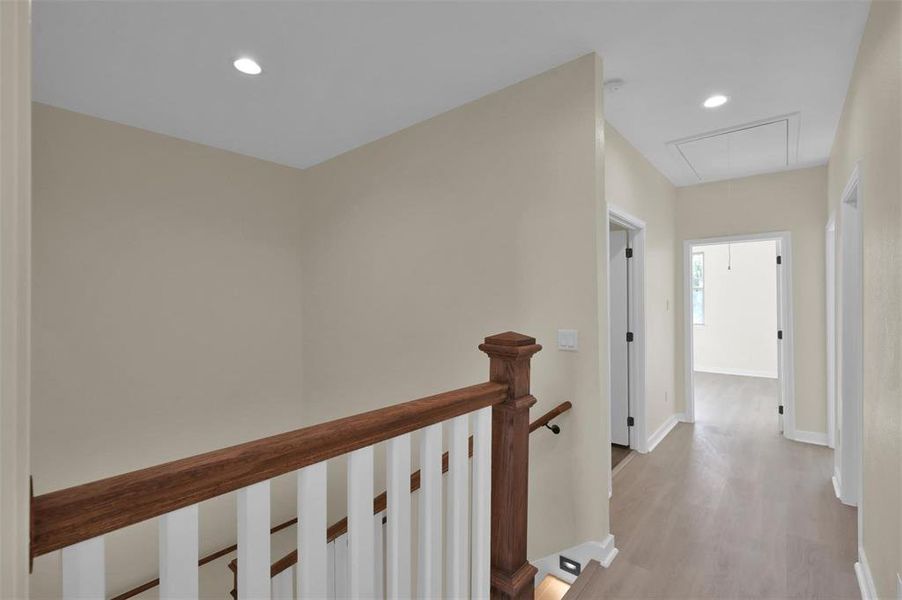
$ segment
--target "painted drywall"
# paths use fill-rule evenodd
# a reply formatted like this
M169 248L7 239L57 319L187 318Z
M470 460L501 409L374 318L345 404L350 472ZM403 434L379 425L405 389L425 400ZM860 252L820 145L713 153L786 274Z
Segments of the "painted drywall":
M676 188L609 124L606 129L605 166L605 193L608 204L619 208L644 221L646 225L645 324L647 341L646 348L646 434L651 435L676 412L674 351L676 346L674 302L676 257L675 252L675 224Z
M825 433L826 429L824 258L824 228L826 221L826 167L811 168L679 188L676 211L677 237L680 250L684 240L710 238L720 236L785 231L791 232L794 325L795 397L796 430ZM677 319L679 345L676 353L678 366L677 373L681 407L685 405L683 394L683 363L685 359L682 347L684 336L682 319ZM682 264L677 264L679 279L678 288L682 291ZM677 294L678 314L682 314L682 294Z
M486 379L488 360L475 346L488 334L512 328L534 334L547 346L534 361L535 415L567 399L575 410L558 420L566 434L532 436L530 550L534 556L607 535L607 386L601 295L604 261L604 145L600 60L589 56L303 172L42 105L35 105L35 407L33 472L39 493ZM152 521L108 536L108 585L115 594L156 573L156 527ZM216 549L234 541L234 501L229 497L202 506L201 552ZM33 597L53 597L59 592L57 553L36 561ZM344 516L343 465L332 460L331 517ZM580 353L557 352L552 344L557 327L580 329ZM225 559L202 570L202 594L219 596L224 580L213 568ZM289 481L274 492L274 522L292 510ZM312 317L311 328L301 328L301 316Z
M38 494L284 431L302 425L300 232L299 171L35 103L33 114L34 156L32 473ZM156 572L156 524L152 521L107 536L108 590L118 593ZM201 552L218 549L234 542L234 501L231 495L201 507ZM32 580L34 597L58 596L58 553L37 559ZM274 517L286 518L292 507L290 493L274 506Z
M29 392L30 354L30 324L31 142L30 121L31 99L31 62L30 3L23 0L0 2L0 139L0 325L0 469L0 598L24 598L28 593L30 402Z
M530 437L529 556L536 557L589 540L603 541L608 532L607 470L609 463L606 357L603 284L607 235L605 223L601 67L598 57L589 55L304 171L303 194L303 371L305 406L317 422L485 380L489 362L475 347L485 335L511 329L535 336L545 347L532 361L533 395L539 400L532 412L537 415L568 399L574 410L557 421L564 431L557 437L541 431ZM579 352L555 350L557 328L579 330ZM338 497L345 482L339 469L330 479L330 495Z
M863 523L863 545L878 596L882 598L896 597L896 573L902 573L902 404L902 265L902 147L902 3L888 1L873 1L828 166L829 211L837 215L837 234L842 235L841 215L839 209L842 192L857 162L860 166L860 201L863 243L863 446L862 496L860 501Z
M704 261L704 324L694 326L694 370L699 371L757 377L777 378L778 374L777 365L777 320L776 243L772 241L759 241L694 247L693 253L701 253Z

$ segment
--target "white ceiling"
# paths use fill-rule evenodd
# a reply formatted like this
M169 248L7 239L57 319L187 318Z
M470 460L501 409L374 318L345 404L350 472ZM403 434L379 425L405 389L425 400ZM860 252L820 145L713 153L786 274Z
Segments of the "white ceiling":
M773 151L759 151L760 156L733 155L706 171L706 180L826 162L869 7L864 1L516 3L383 3L239 1L34 1L34 97L37 101L297 167L307 167L590 52L597 51L605 60L605 76L627 81L620 91L606 94L606 118L676 185L696 183L699 179L667 142L790 113L800 113L797 159L790 167L775 165ZM242 53L256 57L265 69L262 77L241 76L230 63ZM702 100L715 91L728 94L732 101L718 110L701 109Z

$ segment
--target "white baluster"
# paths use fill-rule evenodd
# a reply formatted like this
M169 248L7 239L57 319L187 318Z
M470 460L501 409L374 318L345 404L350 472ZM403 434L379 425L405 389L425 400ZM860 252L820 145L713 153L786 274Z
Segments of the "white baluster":
M274 600L293 600L294 596L294 566L290 566L272 578L271 587L271 598Z
M384 578L385 570L384 547L384 527L383 520L387 514L384 511L374 516L374 567L375 571L374 576L374 598L379 599L384 598Z
M420 470L419 511L418 577L417 594L418 598L440 598L442 594L442 467L442 424L436 424L424 428L421 432L420 444L421 464Z
M64 600L76 599L105 600L105 549L104 538L99 536L62 549L62 596Z
M334 540L334 595L329 596L338 599L348 598L348 534L343 534Z
M387 441L387 563L386 567L387 589L387 597L394 600L411 598L411 569L410 460L411 446L409 434L405 434Z
M446 569L445 574L446 598L463 598L469 596L469 484L469 462L468 451L469 415L462 415L451 420L450 425L448 487L448 503L446 519Z
M326 598L336 598L335 577L336 579L335 558L335 551L336 545L334 541L327 544L327 568L326 572L327 586Z
M237 551L238 567L238 600L264 600L269 598L271 582L270 573L271 562L270 553L270 481L264 481L244 488L238 491L238 547Z
M348 588L349 598L369 598L373 597L374 575L373 552L374 548L373 513L373 447L369 446L350 453L348 457Z
M297 540L298 555L297 594L300 599L326 598L328 593L327 568L327 545L326 540L327 518L326 506L327 496L327 462L322 462L301 469L298 473L297 513L298 517Z
M472 493L472 519L471 582L470 597L476 599L487 599L490 595L491 558L490 553L491 511L492 407L487 407L474 412L472 475L473 486Z
M159 559L160 579L159 598L164 599L186 599L197 598L199 593L198 580L198 505L192 505L161 516L158 520L159 528Z

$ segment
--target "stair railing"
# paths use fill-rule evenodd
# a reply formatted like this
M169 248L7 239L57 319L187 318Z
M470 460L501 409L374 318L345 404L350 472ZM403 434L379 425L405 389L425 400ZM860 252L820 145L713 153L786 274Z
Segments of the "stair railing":
M387 442L387 472L386 593L391 598L412 597L409 475L412 431L420 431L420 480L417 597L532 598L535 568L526 561L529 409L536 401L530 394L530 358L541 349L534 338L510 332L489 337L478 347L490 357L489 382L483 383L33 497L31 507L31 557L62 550L62 598L106 598L104 534L153 518L160 520L160 597L198 597L198 503L231 492L238 492L238 600L270 598L271 586L270 529L270 479L292 472L298 473L298 542L297 597L326 597L327 591L323 575L327 562L326 494L326 461L347 454L348 492L347 597L356 598L375 596L373 497L373 445ZM449 458L446 557L442 557L442 425L449 420ZM470 484L469 428L473 416L472 491Z
M543 427L547 427L557 434L561 431L557 425L549 425L551 421L572 408L572 402L564 401L530 423L529 431L531 433ZM271 565L271 577L275 579L284 577L284 581L293 581L293 574L287 571L295 566L299 558L297 550L292 550ZM383 518L386 508L386 492L383 492L373 499L373 509L377 530L381 523L387 522L387 517ZM342 518L327 529L327 543L331 544L337 541L347 533L347 518ZM232 573L234 582L231 594L233 598L237 598L237 588L238 566L237 559L233 559L227 565ZM420 471L417 470L410 475L410 493L418 492L420 486ZM272 534L297 523L297 519L292 519L272 528ZM133 593L124 594L112 600L123 600L149 588L146 584L135 589ZM449 468L449 452L442 454L442 474L447 473ZM282 589L286 586L281 579L273 582L273 590ZM468 455L472 458L473 446L473 437L470 435ZM223 552L214 553L219 557L235 550L233 546ZM377 556L376 567L378 581L378 571L384 566ZM328 566L327 575L332 574L336 568L335 563ZM337 565L337 569L341 572L341 566ZM151 587L157 585L149 581Z

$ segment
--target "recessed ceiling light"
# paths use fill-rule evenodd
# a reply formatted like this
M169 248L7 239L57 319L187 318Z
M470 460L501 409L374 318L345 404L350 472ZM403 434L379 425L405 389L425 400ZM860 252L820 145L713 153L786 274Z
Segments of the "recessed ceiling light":
M247 57L242 57L235 60L233 64L236 69L241 72L248 75L257 75L261 73L262 69L258 63L252 59Z
M723 105L728 102L729 98L727 96L720 94L716 94L709 97L704 101L703 106L706 108L714 108L719 107Z

